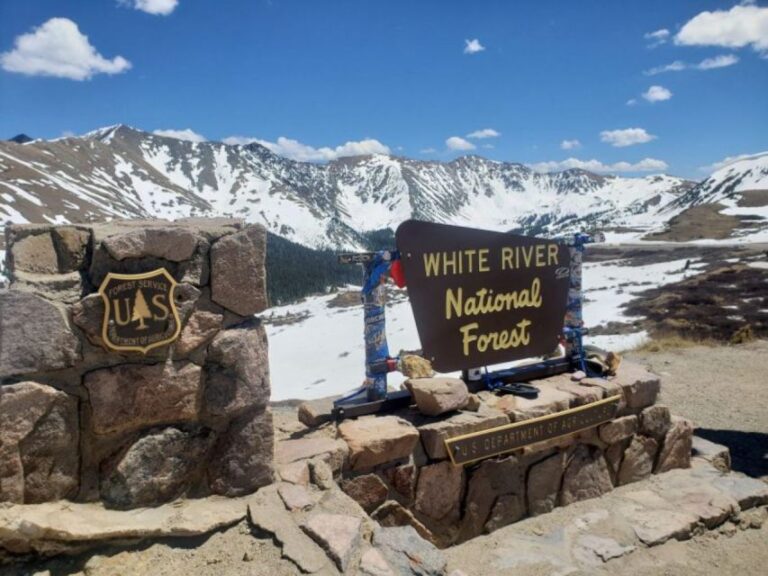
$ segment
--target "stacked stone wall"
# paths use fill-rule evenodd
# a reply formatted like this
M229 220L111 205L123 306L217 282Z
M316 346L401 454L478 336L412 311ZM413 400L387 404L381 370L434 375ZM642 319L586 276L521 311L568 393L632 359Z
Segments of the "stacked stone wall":
M368 416L336 423L323 423L329 408L326 401L305 404L298 409L301 422L318 429L303 438L279 442L277 450L278 469L284 481L296 481L299 456L325 459L339 475L341 487L383 526L412 525L422 536L442 547L459 543L530 516L546 513L560 506L603 495L615 487L645 479L652 474L690 466L693 425L688 420L672 416L667 408L657 403L661 385L659 377L634 364L624 362L615 377L574 379L569 373L533 382L541 391L534 400L482 391L470 395L461 380L437 378L411 379L405 383L414 393L416 405L389 415ZM616 395L621 397L616 418L597 427L529 445L517 451L464 466L451 463L444 440L583 406ZM329 434L339 440L326 439Z
M79 226L13 225L6 227L6 264L10 279L9 289L0 291L0 502L34 503L64 498L81 501L101 500L110 507L125 508L154 505L183 496L203 496L211 493L232 496L247 494L272 481L273 439L266 332L255 314L267 307L265 268L266 234L264 228L234 220L191 219L174 222L154 221L125 221ZM97 289L108 273L145 273L163 267L176 279L175 300L181 322L181 334L175 342L142 353L111 351L102 340L104 303Z

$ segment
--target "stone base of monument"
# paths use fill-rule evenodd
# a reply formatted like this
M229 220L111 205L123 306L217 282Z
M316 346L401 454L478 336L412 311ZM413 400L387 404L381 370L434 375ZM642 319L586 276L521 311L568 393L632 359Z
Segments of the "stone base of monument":
M568 373L533 382L541 391L534 400L508 395L499 396L485 390L471 395L459 379L412 379L405 384L413 390L416 405L399 412L331 423L324 416L330 407L326 401L308 403L298 408L302 422L318 425L320 436L279 442L276 454L280 475L290 480L308 472L294 462L321 455L338 475L341 487L383 526L411 525L428 540L444 548L501 527L582 500L598 497L618 487L674 469L690 467L693 427L690 421L670 414L668 408L656 403L661 385L660 378L640 366L624 362L615 377L574 379ZM608 421L589 427L590 407L615 407ZM462 450L467 464L456 463ZM457 438L472 441L454 445ZM521 446L510 451L510 442Z
M273 437L266 332L254 315L266 307L265 271L266 232L264 228L232 220L193 219L175 222L130 221L78 226L12 225L5 229L10 288L0 292L0 502L35 503L58 500L99 501L112 508L155 506L181 497L246 495L273 481ZM119 281L114 285L104 284L111 276Z

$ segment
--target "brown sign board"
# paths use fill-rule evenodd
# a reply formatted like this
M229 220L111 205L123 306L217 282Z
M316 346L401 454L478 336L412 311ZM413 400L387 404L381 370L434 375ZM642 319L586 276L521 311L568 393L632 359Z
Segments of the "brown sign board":
M591 428L615 418L621 397L617 395L590 404L544 416L444 440L446 449L454 465L467 464L520 449L532 444L564 436Z
M553 351L561 338L569 288L570 253L566 246L544 239L440 224L409 220L399 226L396 235L409 295L423 351L438 371L446 372L544 355Z
M163 268L141 274L125 274L109 273L100 286L99 292L104 302L104 314L102 328L102 337L106 346L117 351L135 351L145 353L150 350L170 343L177 339L182 329L175 301L176 280Z

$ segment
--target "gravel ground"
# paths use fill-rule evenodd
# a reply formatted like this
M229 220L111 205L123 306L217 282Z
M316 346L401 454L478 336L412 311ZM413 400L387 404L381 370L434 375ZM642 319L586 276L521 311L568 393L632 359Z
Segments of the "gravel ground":
M701 345L663 350L659 352L629 352L624 357L650 366L651 370L662 376L661 402L669 406L672 412L695 421L697 435L730 448L735 469L750 475L768 480L768 341L763 340L734 346L709 346Z

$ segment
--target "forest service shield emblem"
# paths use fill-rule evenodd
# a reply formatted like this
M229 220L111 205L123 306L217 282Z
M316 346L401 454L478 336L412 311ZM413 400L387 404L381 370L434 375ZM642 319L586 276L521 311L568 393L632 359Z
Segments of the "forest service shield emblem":
M170 343L177 339L182 329L175 301L175 290L177 283L165 268L160 268L153 271L141 274L125 274L109 273L100 286L99 292L104 302L104 315L102 327L102 337L106 346L117 351L137 351L145 354L150 350Z

